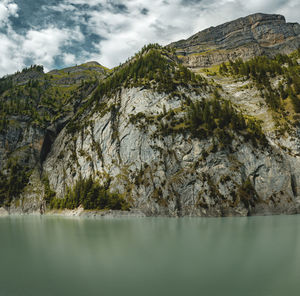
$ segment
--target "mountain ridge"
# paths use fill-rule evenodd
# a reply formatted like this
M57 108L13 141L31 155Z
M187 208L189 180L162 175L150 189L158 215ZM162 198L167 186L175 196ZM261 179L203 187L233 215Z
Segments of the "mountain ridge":
M195 34L187 39L172 43L168 46L175 48L177 54L185 66L192 68L208 67L239 58L245 59L249 59L254 56L265 55L273 56L280 53L288 54L300 47L300 25L297 23L286 23L284 16L268 14L257 13L228 22L215 27L211 27Z
M0 80L0 204L8 213L43 213L52 210L69 209L99 210L108 209L138 212L148 216L242 216L262 214L300 213L300 82L299 69L300 49L289 55L280 54L271 59L267 57L254 57L248 61L237 60L222 64L215 68L199 72L184 66L172 48L151 43L126 62L112 71L93 63L89 63L65 69L55 70L45 74L37 68L23 70L23 80L29 72L27 81L14 82L13 77Z

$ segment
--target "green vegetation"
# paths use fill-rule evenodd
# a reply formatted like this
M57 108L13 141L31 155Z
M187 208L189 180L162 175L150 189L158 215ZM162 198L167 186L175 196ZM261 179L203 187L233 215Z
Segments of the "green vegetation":
M247 140L251 140L254 145L260 144L267 145L267 141L259 122L252 117L244 115L236 110L228 100L222 99L216 89L212 98L194 102L188 97L182 98L182 107L172 110L166 111L164 107L163 112L157 115L151 115L140 112L134 115L131 115L129 121L141 129L146 129L149 124L156 124L161 136L166 136L181 133L189 133L194 137L201 139L205 139L211 137L217 138L222 145L229 145L234 137L234 132L240 134Z
M58 122L62 125L58 120L65 119L67 115L78 110L82 101L95 89L96 81L91 79L92 75L87 75L87 80L69 85L58 84L59 81L47 74L43 74L43 66L32 66L21 71L13 75L0 79L0 133L5 134L20 128L20 126L31 127L36 128L38 135L51 125ZM30 170L34 164L29 164L29 153L33 152L25 152L20 159L16 159L9 161L7 167L1 167L0 180L0 204L10 204L12 198L18 198L28 181ZM6 153L12 153L15 149L3 137L4 141ZM48 191L51 189L45 186L46 194L50 200L53 194ZM36 79L29 79L29 77L36 77ZM35 73L31 74L32 71L40 73ZM21 82L18 82L19 78Z
M44 73L44 69L43 65L30 65L32 66L25 68L27 67L23 68L23 69L21 73L25 73L27 72L34 71L42 73Z
M272 58L270 58L263 56L256 57L250 60L245 62L241 59L237 59L235 62L231 61L227 64L223 63L218 70L221 75L232 75L245 77L245 79L252 79L270 107L272 109L276 111L282 109L282 102L289 96L294 107L295 112L300 113L300 101L299 97L300 93L300 67L297 60L300 58L300 49L298 51L288 56L280 54ZM278 85L274 85L271 78L281 77L281 81Z
M11 89L13 87L13 83L11 77L5 77L0 79L0 95L9 89Z
M245 116L241 113L239 113L234 109L229 101L215 99L199 101L191 104L187 111L186 122L193 136L203 138L214 135L224 144L229 144L232 138L231 131L234 131L243 135L247 139L251 139L256 145L256 141L266 145L266 138L262 131L260 124L253 119Z
M23 166L18 163L17 159L10 159L7 164L6 169L7 173L5 174L0 171L0 206L7 206L11 204L12 199L18 197L23 191L29 180L30 172L29 168Z
M94 90L98 83L95 72L86 67L79 76L85 78L78 81L69 73L59 73L59 75L43 74L43 66L35 65L14 74L0 79L0 133L4 135L23 126L27 128L31 127L37 129L37 135L41 134L50 126L54 124L59 128L62 128L65 120L69 114L84 111L81 107L83 102L92 91ZM34 164L29 164L29 158L27 152L20 156L23 159L15 159L13 164L1 168L0 183L0 204L9 204L13 198L18 198L27 183L30 170ZM49 183L44 180L45 192L45 198L48 203L54 197L54 193L50 188ZM14 148L6 140L5 145L6 152L10 153L14 152ZM74 123L78 117L73 117ZM99 75L106 72L104 70Z
M44 200L45 200L47 205L49 205L52 200L56 197L56 192L51 189L49 181L48 176L44 176L42 179L42 183L44 184Z
M20 72L22 73L26 73L31 71L35 71L39 72L44 73L44 67L41 65L32 65L29 67L22 68L24 69ZM19 72L15 73L17 74L21 73Z
M93 111L96 111L103 115L109 112L116 113L118 108L118 103L107 106L106 101L108 97L118 94L123 87L126 88L136 87L149 88L161 93L167 93L171 96L176 96L179 87L189 88L190 91L200 92L201 89L207 87L207 81L199 75L196 75L185 67L176 63L177 59L174 53L171 49L164 48L157 44L150 44L144 48L132 58L113 70L109 76L100 82L93 95L88 101L84 103L70 122L67 127L67 131L72 134L82 129L87 120L83 118L84 110L90 110L92 105L94 107Z
M230 103L229 101L222 101L216 99L208 100L198 101L194 103L192 102L188 110L187 115L187 122L193 134L195 135L201 131L205 133L209 133L213 131L217 128L223 129L229 127L234 130L242 130L246 128L246 121L241 113L237 113Z
M108 189L109 185L103 186L101 185L91 177L86 180L80 177L73 188L67 188L66 196L62 199L53 197L50 202L50 208L62 209L66 208L70 209L74 209L82 205L84 209L95 209L100 210L104 209L121 210L129 210L129 205L126 201L120 194L114 193L110 193Z
M18 72L14 75L0 79L0 132L4 132L8 125L10 116L20 116L29 123L40 128L46 128L57 120L67 115L73 110L78 108L81 101L85 99L87 95L95 89L97 82L92 71L86 71L85 75L86 79L78 83L72 80L70 85L63 84L59 79L65 80L63 77L58 78L48 74L41 74L35 79L29 79L21 83L13 82L14 77L17 78L23 74L32 71L43 73L43 67L35 65L28 68L23 69L22 72ZM64 74L67 78L69 74Z
M34 80L35 81L29 81L27 85L21 86L16 86L12 89L5 93L0 99L0 114L1 118L14 115L15 116L26 116L30 121L36 125L43 127L51 121L52 113L50 110L53 109L54 100L50 102L48 96L43 96L42 91L43 85ZM2 123L2 127L6 124Z
M26 68L12 76L0 78L0 133L7 132L11 126L18 128L18 122L22 122L22 126L33 127L41 131L45 130L50 126L56 126L58 130L63 127L69 115L73 118L69 120L65 130L73 136L72 161L79 166L76 153L77 132L84 134L91 117L90 111L98 111L101 115L111 112L112 128L114 129L113 138L118 139L117 129L115 125L120 107L118 95L123 88L139 87L154 90L159 93L167 93L169 99L177 98L182 104L175 109L167 111L165 106L160 114L148 114L140 113L130 116L130 122L138 125L146 130L149 124L156 124L158 137L172 134L185 133L201 139L213 138L213 149L220 144L229 145L237 134L254 143L265 145L267 141L259 123L254 119L237 111L229 101L223 99L215 89L213 98L194 102L187 96L192 93L211 92L217 83L208 84L207 80L200 75L196 75L185 67L179 64L173 49L164 48L155 43L146 46L132 58L112 71L99 66L103 71L94 72L88 68L89 64L81 65L83 81L78 81L78 71L72 68L54 71L48 74L43 74L43 66L33 66ZM300 70L298 62L300 55L300 50L289 56L280 54L273 59L265 57L257 57L245 62L240 59L219 66L219 74L227 76L231 75L240 80L251 79L260 92L276 115L282 113L284 117L288 112L283 112L287 101L296 112L300 114ZM86 209L128 209L128 204L121 195L109 192L109 184L104 186L91 178L78 180L73 188L68 188L63 199L57 198L55 192L51 189L48 178L44 176L44 198L48 206L55 208L68 208L73 209L81 205ZM8 205L13 199L21 194L29 179L30 172L25 159L21 160L12 159L0 173L0 205ZM241 200L246 203L250 199L251 189L248 181L240 190ZM97 151L98 157L102 158L102 152L94 139L92 149ZM116 99L107 105L107 99L114 94ZM32 75L31 71L36 71L38 75ZM11 153L10 148L8 144L7 152ZM27 80L26 77L36 77Z
M113 74L102 82L97 89L94 95L94 100L99 101L105 96L110 95L118 91L122 87L136 87L140 86L154 89L159 92L171 93L171 92L176 90L178 86L183 86L187 87L189 85L196 88L206 85L206 81L201 76L197 76L185 67L176 63L174 60L176 58L171 51L156 44L151 44L146 46L133 58L115 70Z

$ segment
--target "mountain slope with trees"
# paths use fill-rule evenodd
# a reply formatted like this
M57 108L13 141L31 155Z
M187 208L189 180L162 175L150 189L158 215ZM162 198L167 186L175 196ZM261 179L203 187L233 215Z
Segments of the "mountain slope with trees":
M140 211L147 215L187 216L217 216L292 213L299 213L300 171L299 104L300 51L295 51L289 55L279 54L271 58L264 56L254 57L248 60L239 59L224 61L217 66L205 69L190 69L183 65L181 59L173 48L150 44L117 68L110 70L94 62L60 70L54 70L45 74L41 66L34 66L0 80L0 206L12 213L41 212L66 209L107 210Z

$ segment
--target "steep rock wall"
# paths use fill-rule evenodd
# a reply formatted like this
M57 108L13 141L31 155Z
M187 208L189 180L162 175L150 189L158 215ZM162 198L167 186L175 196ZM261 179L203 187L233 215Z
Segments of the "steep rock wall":
M141 210L147 215L158 215L179 216L183 215L202 216L244 215L271 213L296 213L298 209L298 195L300 188L300 178L299 161L297 157L288 156L274 143L266 147L255 147L252 143L237 135L229 148L220 148L222 143L215 143L213 139L196 139L187 134L173 134L162 137L159 132L159 122L148 122L147 117L156 116L165 110L177 109L181 103L179 98L171 98L166 95L154 93L150 91L133 88L124 90L107 102L106 110L94 114L77 134L70 135L64 129L53 144L52 149L44 164L44 170L49 177L50 183L59 196L63 196L67 185L73 184L80 175L87 178L91 175L104 182L111 178L111 191L117 191L125 196L131 203L132 207ZM255 192L251 197L244 194L248 190L245 184L252 184ZM145 115L134 123L130 118L140 113ZM202 98L194 94L190 94L193 100Z

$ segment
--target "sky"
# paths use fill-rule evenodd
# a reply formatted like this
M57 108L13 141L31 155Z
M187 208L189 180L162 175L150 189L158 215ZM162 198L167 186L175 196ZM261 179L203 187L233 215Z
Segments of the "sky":
M79 64L89 61L96 61L105 66L111 68L118 65L141 49L147 43L158 43L163 45L189 37L200 30L258 12L283 14L289 22L300 22L300 0L186 0L115 0L0 0L0 77L17 71L34 64L44 65L45 71Z

